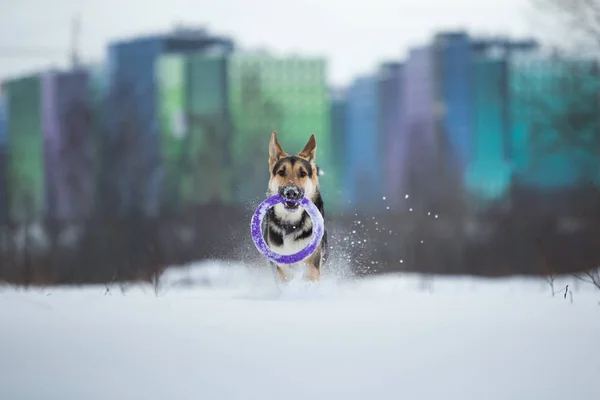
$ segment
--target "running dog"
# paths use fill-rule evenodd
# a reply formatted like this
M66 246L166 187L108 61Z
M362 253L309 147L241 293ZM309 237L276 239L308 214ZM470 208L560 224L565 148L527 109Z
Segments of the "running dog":
M324 203L319 190L319 167L315 164L316 146L315 134L311 135L303 150L296 155L288 155L282 148L277 138L277 132L273 131L269 144L269 178L267 196L271 196L278 193L290 202L278 203L268 211L263 222L263 237L270 248L281 254L289 255L297 252L307 245L312 234L312 221L305 209L295 202L304 196L313 202L324 218ZM320 279L322 266L327 261L328 255L327 230L324 228L324 234L317 248L310 257L299 263L287 265L270 264L276 269L278 278L281 283L289 282L296 271L302 270L304 279L315 282Z

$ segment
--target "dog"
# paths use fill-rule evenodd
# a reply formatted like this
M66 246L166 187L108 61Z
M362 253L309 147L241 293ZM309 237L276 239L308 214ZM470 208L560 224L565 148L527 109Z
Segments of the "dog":
M324 202L319 189L319 177L320 169L315 163L316 149L317 145L315 135L311 135L303 150L296 155L288 155L282 148L277 138L277 132L273 131L269 144L269 176L267 197L278 194L290 201L284 203L280 203L268 210L263 221L263 237L270 248L275 252L286 255L296 253L307 245L312 235L312 221L306 210L295 202L305 197L312 201L325 219ZM321 275L321 268L326 263L329 254L327 236L327 231L324 226L324 234L315 251L306 259L302 262L288 265L281 265L271 262L271 266L275 269L278 282L286 284L299 271L303 273L303 279L312 282L320 281Z

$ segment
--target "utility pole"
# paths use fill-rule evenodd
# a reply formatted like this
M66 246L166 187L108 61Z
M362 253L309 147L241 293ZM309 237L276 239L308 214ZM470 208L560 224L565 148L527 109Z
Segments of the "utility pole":
M73 69L77 69L80 63L79 46L79 41L81 30L81 25L80 14L76 14L72 19L71 28L71 45L70 56L71 66Z

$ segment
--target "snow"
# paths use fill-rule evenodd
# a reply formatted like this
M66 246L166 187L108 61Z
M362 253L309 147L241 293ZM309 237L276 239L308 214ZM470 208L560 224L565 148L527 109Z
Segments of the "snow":
M212 261L166 271L157 295L151 286L112 287L108 293L103 285L76 288L58 287L26 290L0 286L0 399L61 399L160 399L400 399L599 399L600 345L600 292L588 285L568 280L554 283L558 289L568 283L574 296L552 295L544 280L516 278L496 280L436 277L431 280L407 274L354 279L339 273L326 275L321 285L309 288L295 283L282 292L276 290L270 269Z

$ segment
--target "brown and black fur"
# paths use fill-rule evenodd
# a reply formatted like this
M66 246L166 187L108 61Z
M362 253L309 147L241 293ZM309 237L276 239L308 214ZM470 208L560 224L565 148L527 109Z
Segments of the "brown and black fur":
M278 193L285 197L291 195L305 196L314 203L324 219L324 203L319 190L319 167L315 164L316 146L315 134L311 135L304 149L296 155L288 155L282 148L277 138L277 132L273 131L269 145L269 175L268 196ZM291 208L283 204L279 204L268 211L263 222L263 236L269 246L275 251L286 254L294 253L304 247L312 234L312 222L307 212L301 207ZM288 282L295 270L302 269L304 278L310 281L319 281L321 274L321 267L327 261L328 253L327 230L324 228L324 235L314 253L301 263L289 265L272 265L277 272L277 276L281 282Z

